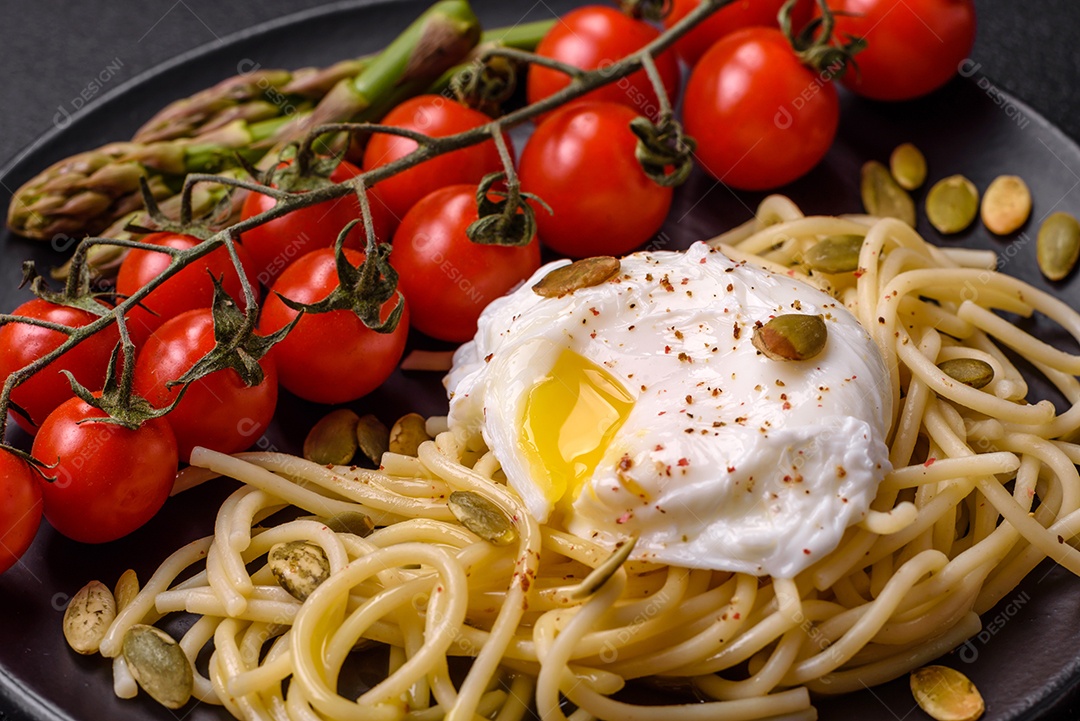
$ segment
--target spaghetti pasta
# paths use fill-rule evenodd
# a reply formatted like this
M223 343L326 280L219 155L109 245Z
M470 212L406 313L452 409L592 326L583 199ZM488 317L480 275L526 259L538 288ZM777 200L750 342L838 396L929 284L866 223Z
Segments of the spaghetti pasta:
M380 471L324 466L270 452L228 456L196 448L191 463L244 483L220 508L213 535L176 551L114 621L100 651L114 661L117 694L133 692L119 649L126 629L179 610L203 616L179 642L196 670L194 695L245 719L521 719L534 707L544 719L805 719L817 718L809 695L842 693L895 678L951 649L980 630L979 618L1047 556L1080 575L1080 554L1071 543L1080 529L1080 447L1071 441L1080 426L1080 357L1038 341L994 312L1042 313L1080 340L1080 316L1059 301L995 270L987 253L942 251L895 219L805 217L786 197L766 198L752 221L710 241L732 257L795 276L834 295L861 321L887 362L894 401L889 444L892 464L864 521L848 528L838 548L794 578L767 578L628 560L592 594L580 596L581 582L609 557L605 547L532 519L518 496L505 485L498 461L480 439L443 425L412 459L388 454ZM319 545L328 560L330 576L303 602L283 591L265 565L270 547L293 540ZM454 490L481 494L515 522L518 540L505 548L486 542L455 520L445 501ZM858 273L811 273L799 259L819 239L840 233L863 236ZM694 687L709 702L655 707L635 706L614 696L629 682L649 677ZM1047 399L1025 400L1028 384L1001 346L1022 351L1070 403L1061 412ZM991 365L995 379L981 390L965 386L941 371L938 362L971 357ZM379 681L352 696L345 693L348 658L366 653L384 663ZM343 510L368 514L379 528L366 537L332 532L322 520ZM263 526L287 505L310 515ZM203 561L206 569L175 585L182 570ZM212 639L208 666L200 668L197 656ZM452 657L473 659L462 677Z

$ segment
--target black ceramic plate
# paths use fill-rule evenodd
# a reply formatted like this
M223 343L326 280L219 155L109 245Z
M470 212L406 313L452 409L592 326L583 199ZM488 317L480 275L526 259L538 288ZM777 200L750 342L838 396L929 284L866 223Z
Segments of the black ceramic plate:
M962 236L942 240L924 223L919 230L944 245L989 248L999 252L1003 270L1080 305L1080 283L1075 274L1060 284L1049 284L1037 273L1033 239L1040 219L1058 209L1080 214L1080 148L1048 123L977 75L958 79L928 98L896 106L845 97L839 138L824 163L785 191L810 213L858 212L858 169L867 158L885 159L897 143L913 140L929 157L931 180L962 171L982 189L999 173L1021 174L1029 184L1036 203L1032 219L1017 237L994 239L978 224ZM126 567L134 567L144 580L171 550L210 531L216 507L234 486L216 483L171 500L148 526L124 540L99 547L71 543L44 526L22 563L0 577L0 718L77 721L169 718L169 712L147 700L120 701L112 694L110 665L99 657L79 658L66 647L59 628L67 597L93 578L112 583ZM26 155L0 173L8 187L16 187L47 165L72 153L130 136L138 124L163 105L246 68L320 65L379 49L426 6L428 0L340 5L259 26L206 50L187 55L129 83L62 128L43 137ZM1052 564L1044 564L984 619L985 632L943 660L969 674L987 699L987 721L1076 718L1080 664L1080 580ZM694 240L710 237L749 218L762 195L735 193L698 173L677 193L675 209L651 247L683 248ZM817 700L822 719L921 719L903 679L858 694ZM432 374L396 374L384 387L355 406L390 420L406 410L428 414L446 412L439 379ZM11 309L28 296L17 289L20 261L31 256L44 267L58 263L62 250L1 233L0 242L0 308ZM276 423L259 446L293 452L320 409L285 397ZM475 8L488 27L546 18L575 4L566 0L539 3L474 0ZM194 705L177 715L193 721L214 721L228 717L218 706ZM1045 339L1071 348L1070 339L1035 325ZM13 430L15 442L29 441ZM11 199L0 194L0 207Z

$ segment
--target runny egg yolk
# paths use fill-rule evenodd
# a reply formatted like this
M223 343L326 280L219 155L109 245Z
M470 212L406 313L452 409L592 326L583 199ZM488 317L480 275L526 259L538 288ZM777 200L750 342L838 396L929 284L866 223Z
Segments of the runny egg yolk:
M565 499L567 505L577 498L583 484L592 474L614 436L629 414L634 400L611 373L575 352L564 349L549 373L533 386L526 397L522 427L522 445L533 469L535 482L553 505Z

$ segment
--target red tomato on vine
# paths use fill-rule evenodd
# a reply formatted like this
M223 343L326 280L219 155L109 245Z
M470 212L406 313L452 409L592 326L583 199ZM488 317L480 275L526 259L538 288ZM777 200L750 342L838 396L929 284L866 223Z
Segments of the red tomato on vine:
M534 238L525 246L482 245L470 241L466 234L468 226L478 219L475 185L455 185L438 190L425 197L409 211L395 235L390 258L391 265L400 273L399 287L410 304L412 326L426 334L443 340L462 342L471 339L476 333L478 316L487 304L530 276L540 265L539 243Z
M0 574L13 566L31 545L42 517L42 497L41 488L27 462L9 452L0 450Z
M635 52L659 36L659 31L646 23L632 18L611 7L592 5L573 10L562 16L540 42L536 49L538 55L560 61L583 70L603 68ZM640 70L624 78L587 93L580 100L605 101L621 104L655 120L659 112L659 100L644 70ZM570 83L570 77L558 70L533 63L528 72L527 97L531 104L560 91ZM679 91L680 75L675 53L666 51L654 59L669 99L674 104Z
M826 75L804 65L781 30L769 28L748 28L724 37L708 50L691 73L684 99L683 115L686 132L697 140L697 160L708 173L731 187L747 190L761 190L779 187L804 175L824 157L835 136L839 119L839 103L836 89Z

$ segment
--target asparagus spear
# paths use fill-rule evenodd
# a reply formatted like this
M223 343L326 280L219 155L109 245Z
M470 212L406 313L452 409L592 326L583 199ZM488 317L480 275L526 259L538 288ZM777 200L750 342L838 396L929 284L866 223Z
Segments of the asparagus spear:
M462 60L480 37L479 23L466 0L441 0L426 11L353 79L339 81L311 112L280 116L252 124L240 118L198 137L152 143L115 143L56 163L16 191L9 208L8 225L15 232L35 239L48 239L59 233L96 233L138 207L138 178L146 177L156 196L163 197L176 193L187 172L216 172L236 165L238 152L249 162L255 162L276 145L299 138L310 128L321 123L347 121L359 114L364 119L375 119L403 98L422 91L450 67Z

